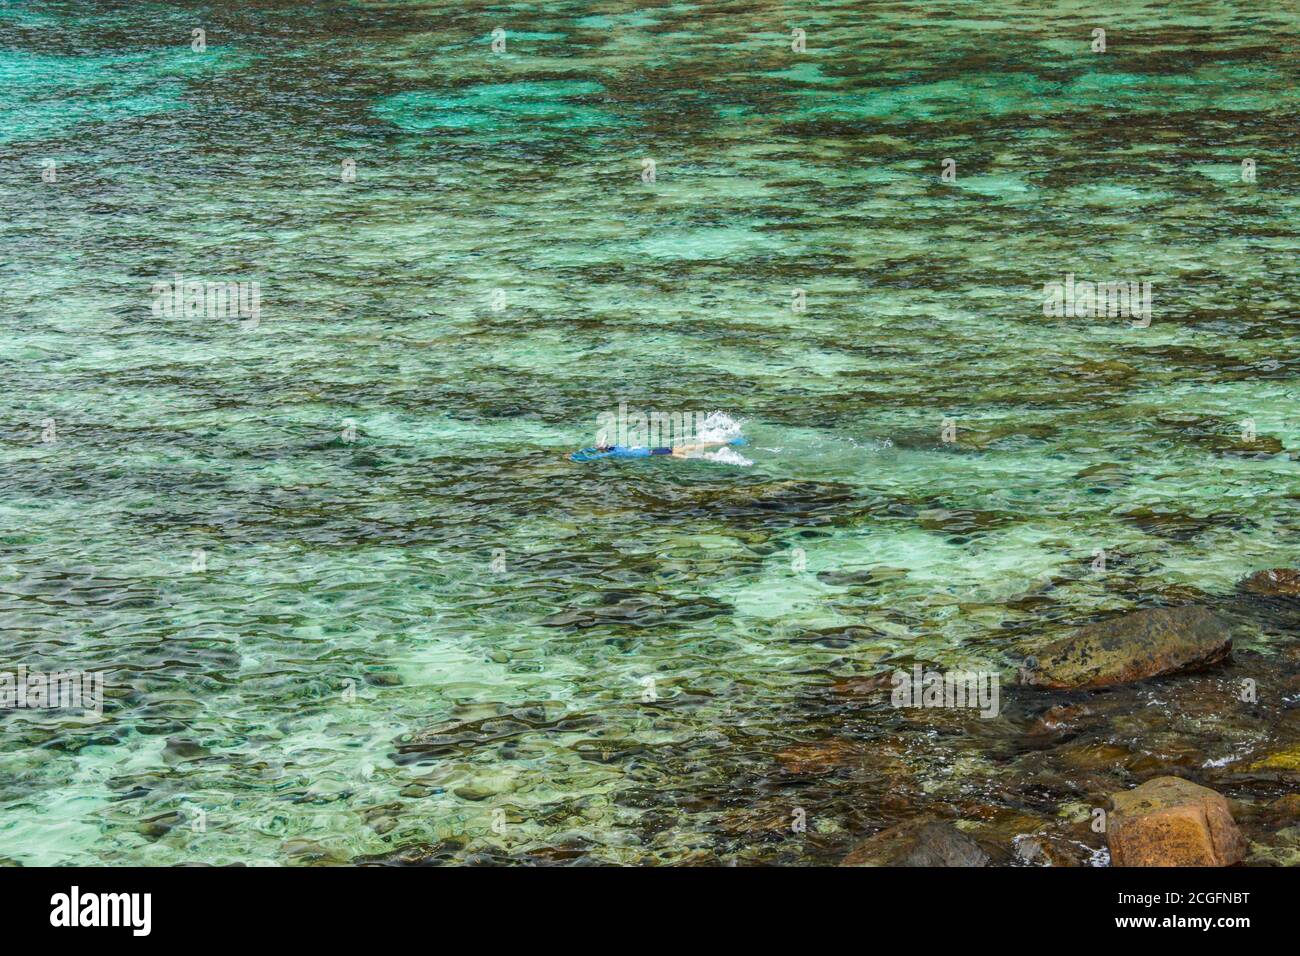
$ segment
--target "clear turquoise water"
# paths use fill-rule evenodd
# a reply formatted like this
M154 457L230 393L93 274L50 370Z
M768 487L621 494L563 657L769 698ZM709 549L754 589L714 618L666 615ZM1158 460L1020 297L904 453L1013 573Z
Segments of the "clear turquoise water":
M902 658L1009 668L1017 647L1107 610L1164 602L1173 593L1225 594L1244 572L1295 563L1300 534L1296 334L1300 14L1274 2L1127 3L1105 20L1083 3L584 4L9 4L0 10L0 376L0 615L6 667L105 669L110 701L90 727L59 714L0 715L0 856L19 863L345 862L403 851L440 860L627 862L823 862L887 819L876 767L808 782L782 773L773 754L832 729L873 741L887 720L825 696L826 686ZM697 462L568 462L620 400L643 409L723 411L744 420L752 468ZM998 740L907 738L916 805L992 793L1005 770L992 756L1016 731L1000 724ZM152 316L150 285L171 275L261 282L261 326ZM1154 323L1042 317L1041 288L1065 276L1153 281ZM753 839L729 822L748 811L786 815L795 804L813 813L807 840ZM1095 548L1118 555L1111 575L1087 573ZM885 566L867 586L835 575ZM1108 29L1107 53L1088 50L1093 26ZM1278 638L1263 630L1245 643L1266 654ZM808 53L790 51L794 26L808 30ZM1241 159L1257 160L1258 182L1240 182ZM807 289L808 312L790 311L791 289ZM957 182L939 182L944 157L957 159ZM194 26L207 29L207 52L189 49ZM958 441L939 441L944 418L956 420ZM1262 441L1240 440L1248 417Z

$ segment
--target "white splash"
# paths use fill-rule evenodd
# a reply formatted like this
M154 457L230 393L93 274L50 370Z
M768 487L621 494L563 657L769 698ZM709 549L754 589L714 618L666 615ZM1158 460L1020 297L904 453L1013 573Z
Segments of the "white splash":
M747 467L754 465L752 461L739 454L729 446L725 446L712 452L706 453L701 456L705 460L726 464Z
M722 411L713 411L708 414L702 423L697 426L694 441L703 443L729 441L742 436L743 422ZM742 455L729 446L722 447L693 457L724 464L746 467L752 466L753 462Z
M709 413L696 429L693 441L698 442L718 442L729 441L742 435L742 422L721 411L715 411Z

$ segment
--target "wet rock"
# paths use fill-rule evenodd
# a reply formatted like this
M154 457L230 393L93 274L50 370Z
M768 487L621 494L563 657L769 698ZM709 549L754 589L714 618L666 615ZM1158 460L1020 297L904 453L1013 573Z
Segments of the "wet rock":
M201 758L208 755L208 750L195 741L183 738L174 737L168 739L163 749L162 757L165 763L172 765L194 759Z
M842 768L860 764L863 756L862 748L850 741L839 739L831 739L794 745L779 752L776 756L777 761L787 773L798 775L823 774Z
M1170 508L1135 508L1118 515L1121 520L1133 525L1146 533L1174 541L1189 541L1204 533L1221 528L1236 529L1247 527L1250 523L1240 516L1222 512L1203 516L1195 516Z
M1151 739L1139 742L1139 748L1124 762L1124 769L1142 778L1159 774L1175 775L1181 772L1193 773L1205 766L1207 757L1198 740L1189 739L1180 733L1162 728Z
M723 832L735 836L777 836L793 834L797 816L790 807L763 806L728 811L720 817L718 825Z
M368 826L377 833L381 835L388 833L398 825L401 805L396 802L383 805L365 808L362 812L362 816Z
M823 583L835 586L877 586L887 581L897 580L907 576L907 569L885 566L875 566L867 569L841 571L828 569L818 573L817 578Z
M1246 577L1238 585L1240 590L1249 594L1267 597L1289 597L1300 598L1300 570L1280 568L1260 571Z
M883 632L873 628L858 626L837 626L804 632L789 639L790 643L799 644L814 644L833 649L844 649L864 641L880 639L885 636Z
M1300 773L1300 745L1275 751L1251 764L1249 770L1258 771L1288 773Z
M1131 476L1117 464L1101 464L1084 469L1076 474L1075 478L1085 483L1090 493L1097 494L1106 494L1123 487L1131 482Z
M1125 764L1132 756L1128 748L1117 744L1102 742L1092 742L1069 745L1057 749L1053 755L1057 763L1071 770L1092 771L1106 771Z
M175 827L185 822L185 816L178 812L170 812L142 820L136 827L137 831L150 840L156 840L166 835Z
M817 579L824 584L846 587L853 586L876 586L887 580L900 578L906 576L906 570L892 567L878 566L873 568L854 570L823 570L817 574Z
M1218 599L1213 595L1193 585L1182 583L1172 584L1149 578L1138 578L1128 586L1116 581L1119 586L1112 588L1114 592L1127 596L1132 600L1141 600L1149 596L1158 598L1161 603L1171 606L1179 606L1187 604L1210 605Z
M1181 411L1160 413L1156 418L1156 425L1173 440L1191 442L1213 453L1263 459L1282 453L1286 449L1276 437L1261 435L1247 436L1240 431L1236 423L1210 416ZM1222 360L1221 356L1208 355L1198 350L1178 350L1179 359L1193 355L1192 364L1218 366Z
M1103 361L1084 361L1067 370L1070 377L1088 384L1118 385L1126 382L1137 375L1138 371L1130 364L1116 360L1105 360Z
M1046 834L1023 834L1014 840L1014 850L1017 858L1028 865L1058 867L1078 867L1084 865L1088 852L1087 848L1058 836Z
M1300 826L1291 826L1277 831L1269 835L1263 843L1253 843L1249 863L1290 867L1300 866Z
M743 485L733 483L699 490L683 496L673 503L672 520L712 518L759 522L770 527L817 523L851 514L860 507L855 490L849 485L839 483L786 480Z
M477 710L466 711L467 720L454 720L436 727L401 736L395 740L397 763L405 764L436 757L447 757L470 753L477 749L492 746L503 746L522 737L540 731L563 733L590 729L598 723L587 715L570 713L559 702L541 702L509 709L492 704L485 707L487 716L480 716Z
M552 627L579 628L618 626L638 629L703 620L733 611L731 606L710 597L700 596L687 600L650 592L607 592L603 597L605 603L568 609L551 614L540 622L543 626Z
M841 866L980 867L989 865L990 858L978 844L950 823L931 819L922 818L903 823L878 833L851 851L841 862Z
M978 801L957 803L952 809L972 826L961 831L977 842L991 858L991 865L1005 865L1014 862L1017 844L1032 836L1043 836L1053 825L1053 820L1027 807L983 803Z
M281 847L282 853L295 863L312 865L321 864L335 864L344 862L343 857L335 852L324 847L316 841L305 838L293 838L284 842Z
M1211 665L1223 660L1231 653L1232 641L1227 622L1199 605L1173 608L1158 608L1134 612L1081 628L1072 635L1039 649L1027 658L1020 674L1020 683L1030 686L1059 689L1103 687Z
M1176 777L1158 777L1133 790L1111 795L1113 810L1108 820L1107 839L1114 866L1228 866L1241 862L1245 857L1247 844L1232 817L1227 800L1215 791Z
M416 866L432 866L460 862L460 855L464 849L465 841L461 838L451 838L435 844L420 844L405 846L378 854L357 857L352 862L357 865Z
M1029 729L1029 734L1045 736L1075 732L1096 716L1096 712L1090 707L1084 704L1060 705L1051 707L1040 716Z
M923 511L917 516L917 523L923 530L943 534L971 535L979 532L1001 527L1011 522L1014 518L999 512L980 511L967 509L955 510L936 508Z
M462 799L473 802L485 800L497 794L497 790L492 787L472 784L464 785L453 790L454 795Z
M837 696L864 700L888 700L894 685L893 671L871 675L856 675L838 680L830 686L831 692Z
M858 570L846 571L826 570L819 572L816 576L820 582L834 586L851 586L869 584L872 580L872 572L868 570Z
M1285 825L1300 822L1300 794L1291 793L1279 798L1268 805L1264 810L1262 815L1265 820L1276 825L1281 824Z
M591 855L596 845L582 833L568 832L558 834L545 846L530 848L521 858L543 865L552 864L557 865L571 863L576 861L583 862L587 865L596 865L596 861L591 859Z
M1215 443L1214 450L1218 453L1226 456L1237 457L1259 460L1264 460L1283 453L1286 449L1277 438L1270 436L1258 436L1251 441L1241 440L1225 439Z

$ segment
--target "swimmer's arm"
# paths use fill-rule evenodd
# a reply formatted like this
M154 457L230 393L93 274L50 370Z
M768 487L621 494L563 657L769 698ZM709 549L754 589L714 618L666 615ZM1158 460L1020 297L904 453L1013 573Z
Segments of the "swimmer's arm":
M671 453L673 457L684 458L701 451L705 451L710 449L728 445L729 441L715 441L674 446Z

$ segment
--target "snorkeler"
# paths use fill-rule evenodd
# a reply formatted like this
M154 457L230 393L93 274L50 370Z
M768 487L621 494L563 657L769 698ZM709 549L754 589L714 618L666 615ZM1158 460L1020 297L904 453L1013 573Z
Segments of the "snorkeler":
M609 457L620 458L646 458L654 456L670 456L676 458L686 458L703 451L728 445L744 445L744 438L738 437L730 440L694 443L665 447L631 447L619 445L599 445L572 453L571 460L580 462Z

